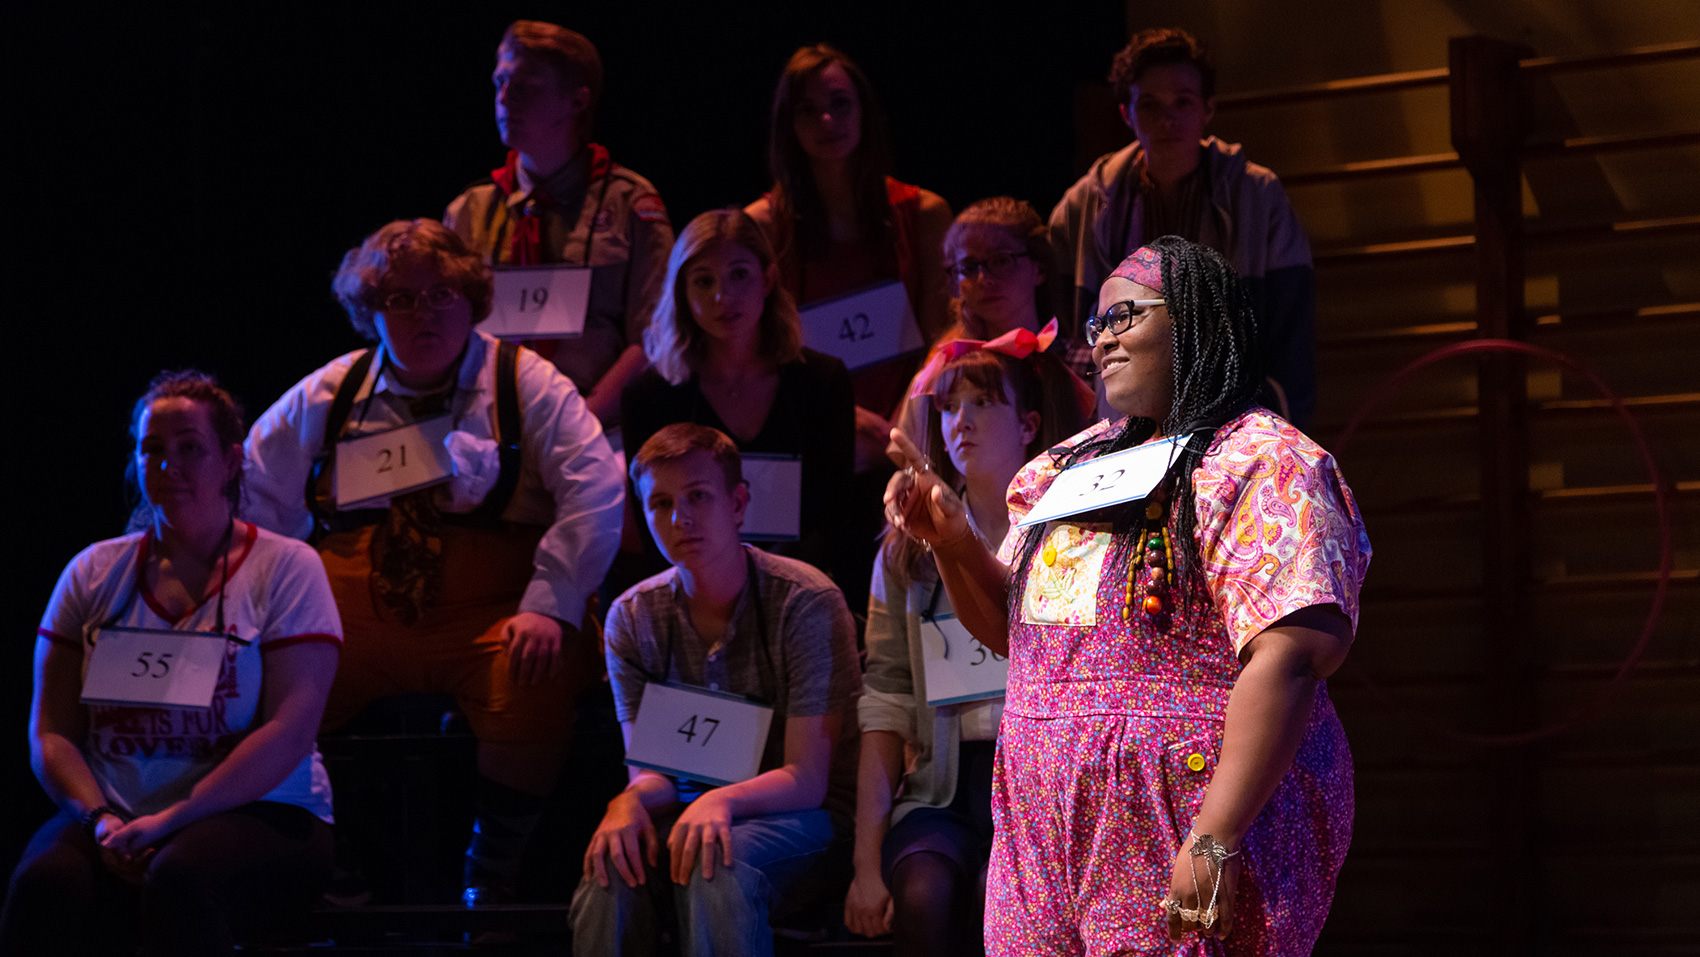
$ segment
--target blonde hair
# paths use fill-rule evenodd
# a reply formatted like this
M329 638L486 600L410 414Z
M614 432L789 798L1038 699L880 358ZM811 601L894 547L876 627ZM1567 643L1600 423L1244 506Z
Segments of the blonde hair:
M676 386L688 380L699 366L706 352L705 337L691 310L684 282L688 266L726 242L751 252L765 273L773 267L775 258L772 247L756 222L739 209L730 208L699 213L680 233L672 249L662 296L643 338L646 355L663 378ZM767 296L759 322L759 347L763 357L782 365L800 358L802 347L801 321L792 295L776 281Z
M969 229L979 227L997 229L1018 243L1039 270L1042 281L1034 290L1035 312L1041 326L1051 317L1066 314L1059 306L1060 283L1056 262L1047 227L1031 204L1006 196L999 196L976 201L958 214L946 233L941 247L949 270L961 255L964 237ZM971 314L963 306L960 296L953 294L949 307L954 323L940 341L961 338L987 339L993 336L982 319ZM1063 328L1063 335L1070 335L1070 329Z

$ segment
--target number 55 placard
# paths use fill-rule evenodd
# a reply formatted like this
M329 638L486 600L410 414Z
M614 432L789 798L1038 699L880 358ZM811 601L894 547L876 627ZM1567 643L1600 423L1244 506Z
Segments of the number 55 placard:
M109 628L94 630L89 637L92 644L80 700L89 703L209 708L224 659L226 640L237 640L221 634L147 629Z
M1188 437L1180 436L1164 439L1077 464L1065 470L1054 480L1037 505L1018 523L1018 527L1026 527L1147 497L1163 478L1180 451L1178 443Z
M496 268L494 275L494 297L490 316L479 327L484 331L501 338L562 338L582 336L586 318L592 271L586 267L558 265Z
M646 684L624 763L716 786L747 780L758 773L774 711L740 697L682 685L653 683Z

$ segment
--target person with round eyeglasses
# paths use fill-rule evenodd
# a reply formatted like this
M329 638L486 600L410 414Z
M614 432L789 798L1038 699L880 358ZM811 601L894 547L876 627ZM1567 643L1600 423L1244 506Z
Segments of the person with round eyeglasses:
M987 342L1010 336L1030 336L1039 349L1058 359L1078 378L1069 384L1081 402L1081 412L1091 419L1096 401L1084 380L1094 374L1089 346L1057 317L1063 283L1058 275L1044 223L1029 204L1005 195L980 200L963 209L946 233L942 247L945 274L952 296L950 304L952 324L938 341L926 367L917 373L917 379L935 373L939 350L960 339ZM926 403L909 400L897 418L898 427L920 445L925 445Z
M1258 325L1246 287L1221 254L1176 236L1162 236L1127 257L1103 284L1088 327L1107 402L1118 414L1044 451L1018 472L1006 491L1012 529L995 557L972 535L967 505L908 438L893 431L894 452L903 460L884 497L891 523L929 547L957 619L983 645L1010 658L992 787L994 839L987 879L986 940L989 954L1307 954L1321 933L1352 832L1353 798L1351 753L1323 680L1339 667L1351 647L1371 547L1353 496L1331 454L1259 403ZM1116 489L1138 461L1156 462L1147 483Z
M466 904L498 903L513 897L522 854L564 763L576 694L600 675L598 643L588 608L621 537L624 475L594 415L569 378L531 350L499 341L475 328L491 311L492 271L456 234L432 219L392 221L346 254L332 286L355 328L374 345L335 359L291 388L255 423L246 445L251 515L264 528L313 542L323 560L347 631L341 666L326 707L324 727L339 728L378 696L452 693L478 739L475 829L466 860Z

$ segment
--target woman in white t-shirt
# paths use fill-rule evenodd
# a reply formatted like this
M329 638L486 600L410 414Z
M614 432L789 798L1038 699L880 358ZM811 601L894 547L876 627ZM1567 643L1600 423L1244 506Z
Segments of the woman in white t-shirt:
M311 548L235 518L241 490L243 423L233 399L203 373L162 374L137 404L131 427L137 442L133 463L151 520L146 530L94 544L75 557L62 573L37 633L30 732L32 767L60 812L35 834L12 877L0 923L0 953L133 953L138 939L148 953L219 954L230 952L236 936L312 904L328 876L332 858L330 790L314 739L342 643L340 621L321 563Z

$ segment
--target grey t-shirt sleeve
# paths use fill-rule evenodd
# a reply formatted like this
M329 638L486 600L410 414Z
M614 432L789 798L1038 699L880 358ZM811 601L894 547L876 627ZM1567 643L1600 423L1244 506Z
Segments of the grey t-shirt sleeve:
M816 716L844 712L852 707L860 692L861 678L856 653L853 621L840 591L832 589L800 590L793 593L784 617L785 664L788 686L788 715L798 717Z
M643 661L636 625L638 596L629 593L623 600L616 601L610 609L604 630L606 667L613 693L616 716L620 722L634 721L648 677L641 665Z

